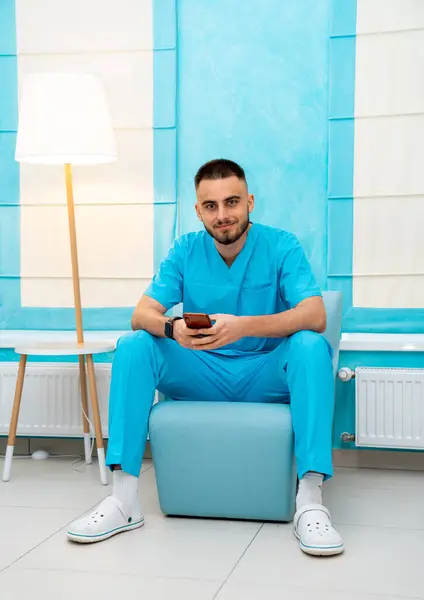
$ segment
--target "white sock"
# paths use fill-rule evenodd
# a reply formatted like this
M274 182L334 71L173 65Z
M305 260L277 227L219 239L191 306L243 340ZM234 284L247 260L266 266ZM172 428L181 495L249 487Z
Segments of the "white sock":
M296 499L296 510L298 510L304 506L310 504L322 504L322 488L324 477L322 474L314 472L307 472L299 482L298 492Z
M138 478L127 473L121 470L113 470L113 488L112 495L119 499L123 504L125 509L130 516L137 516L136 513L141 514L141 512L138 495Z

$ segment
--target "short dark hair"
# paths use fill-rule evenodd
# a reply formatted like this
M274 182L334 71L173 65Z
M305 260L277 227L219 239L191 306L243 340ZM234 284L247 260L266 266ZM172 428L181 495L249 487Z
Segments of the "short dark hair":
M194 179L196 190L202 180L211 180L222 179L234 176L241 180L246 181L245 173L242 167L233 161L226 159L214 159L201 166L197 172Z

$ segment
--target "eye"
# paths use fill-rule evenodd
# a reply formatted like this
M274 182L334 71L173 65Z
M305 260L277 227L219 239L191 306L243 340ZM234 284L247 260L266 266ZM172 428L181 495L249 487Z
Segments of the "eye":
M237 204L237 199L231 199L227 201L227 203L229 206L233 206Z
M206 204L205 206L206 210L210 211L214 209L214 204Z

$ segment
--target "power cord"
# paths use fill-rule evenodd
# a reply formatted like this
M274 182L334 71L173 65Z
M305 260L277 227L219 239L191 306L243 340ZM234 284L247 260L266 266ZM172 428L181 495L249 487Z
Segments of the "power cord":
M76 460L71 463L71 468L75 471L81 473L81 469L89 464L81 454L52 454L47 458L76 458ZM90 453L92 456L94 447L95 439L94 426L89 417L86 413L84 409L82 401L81 386L81 377L79 373L78 380L78 386L79 394L81 405L82 412L84 416L89 424L90 431L89 432L91 440L91 444ZM33 455L23 455L13 456L13 460L18 459L31 459ZM74 466L84 460L83 464L78 467ZM0 454L0 458L5 458L5 454Z
M84 409L82 401L81 384L81 377L79 372L78 382L79 394L81 404L81 408L84 416L89 424L91 443L90 453L92 456L93 452L95 439L94 427L90 419L86 413ZM79 458L71 464L72 469L77 472L81 472L82 468L88 465L85 459L79 454ZM77 469L74 465L78 464L82 460L84 460L83 464L79 467Z

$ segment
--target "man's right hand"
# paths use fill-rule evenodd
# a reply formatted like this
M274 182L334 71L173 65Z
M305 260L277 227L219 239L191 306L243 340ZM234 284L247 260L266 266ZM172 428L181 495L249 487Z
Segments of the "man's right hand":
M194 336L199 335L199 330L193 329L188 328L184 320L180 319L173 322L173 336L175 341L181 346L189 349L193 349L193 345L192 343Z

